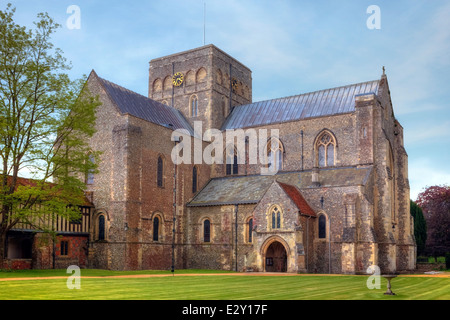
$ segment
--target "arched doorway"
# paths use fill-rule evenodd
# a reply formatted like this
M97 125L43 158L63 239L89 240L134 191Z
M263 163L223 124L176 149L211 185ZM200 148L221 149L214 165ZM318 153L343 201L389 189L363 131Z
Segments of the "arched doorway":
M268 247L265 254L265 272L287 272L287 255L285 247L278 241L273 241Z

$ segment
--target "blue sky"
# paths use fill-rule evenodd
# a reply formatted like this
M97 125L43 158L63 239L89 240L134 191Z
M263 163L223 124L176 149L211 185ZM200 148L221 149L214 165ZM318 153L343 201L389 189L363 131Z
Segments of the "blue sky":
M72 65L71 76L78 78L94 69L100 76L146 96L148 89L148 64L151 59L204 45L204 6L206 2L206 44L212 43L248 66L253 72L253 101L275 98L360 82L378 79L382 73L382 65L386 68L395 115L404 128L406 150L409 156L409 176L412 200L427 186L450 183L450 171L448 163L450 157L450 2L441 0L425 1L402 0L392 1L370 0L327 1L271 0L153 0L147 1L41 0L0 1L2 11L9 1L16 7L15 21L30 27L38 12L48 12L62 27L53 38L55 46L61 48ZM371 4L380 7L380 29L368 29L366 22L372 14L365 12ZM66 22L71 15L66 9L72 4L80 7L80 29L69 29Z

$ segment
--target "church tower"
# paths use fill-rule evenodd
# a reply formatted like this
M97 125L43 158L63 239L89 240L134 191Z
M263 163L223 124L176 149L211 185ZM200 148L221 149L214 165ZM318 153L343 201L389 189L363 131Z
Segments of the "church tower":
M251 70L241 63L213 45L207 45L199 48L151 60L149 71L149 98L173 107L181 111L193 127L195 121L201 121L203 132L208 129L220 129L224 121L234 106L252 103L252 83Z

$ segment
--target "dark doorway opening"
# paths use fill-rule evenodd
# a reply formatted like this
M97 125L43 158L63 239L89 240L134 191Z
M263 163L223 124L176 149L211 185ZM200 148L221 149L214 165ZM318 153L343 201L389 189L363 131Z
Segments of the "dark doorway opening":
M283 245L279 242L275 241L268 247L266 252L265 259L265 272L287 272L287 256L286 251Z
M32 259L32 247L34 234L30 232L17 232L11 231L8 233L6 249L7 247L7 259Z

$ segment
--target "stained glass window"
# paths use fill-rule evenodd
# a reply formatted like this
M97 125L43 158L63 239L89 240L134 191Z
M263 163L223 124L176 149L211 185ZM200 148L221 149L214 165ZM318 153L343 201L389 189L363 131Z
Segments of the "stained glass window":
M191 99L191 116L193 117L197 117L198 115L198 98L196 96L192 96Z

